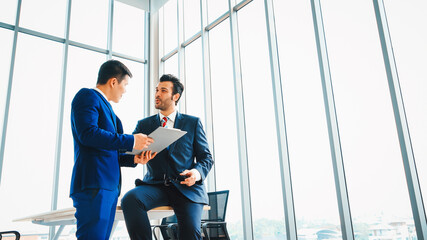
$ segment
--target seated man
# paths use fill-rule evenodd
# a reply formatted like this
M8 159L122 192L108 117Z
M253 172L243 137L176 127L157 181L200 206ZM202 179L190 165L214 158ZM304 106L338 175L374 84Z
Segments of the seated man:
M152 233L147 211L158 206L169 205L174 209L179 224L179 238L184 240L201 239L201 218L204 204L208 204L208 197L203 183L213 164L212 158L201 122L199 118L176 112L175 107L182 94L184 87L180 81L172 75L163 75L156 88L155 107L160 110L160 113L139 121L133 134L140 133L149 134L160 126L180 129L187 132L184 136L159 153L151 160L147 158L146 162L148 171L143 180L136 179L136 188L129 191L123 198L121 203L128 232L132 240L152 239Z

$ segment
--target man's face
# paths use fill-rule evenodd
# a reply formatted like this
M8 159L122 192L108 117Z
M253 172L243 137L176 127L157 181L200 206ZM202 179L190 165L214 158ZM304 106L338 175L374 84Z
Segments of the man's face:
M118 79L114 80L117 82L113 83L112 99L111 100L116 103L118 103L122 97L122 95L126 92L126 88L128 84L129 78L129 77L127 74L124 79L119 83L118 84Z
M173 95L173 83L168 81L164 81L166 82L159 82L159 83L156 88L155 101L155 108L164 111L171 108L175 106L175 103L179 96L179 94L177 94Z

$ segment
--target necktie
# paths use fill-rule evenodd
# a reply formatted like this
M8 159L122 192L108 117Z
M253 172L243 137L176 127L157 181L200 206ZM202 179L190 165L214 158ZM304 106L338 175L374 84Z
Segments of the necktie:
M167 122L167 117L163 117L162 122L162 127L165 127Z

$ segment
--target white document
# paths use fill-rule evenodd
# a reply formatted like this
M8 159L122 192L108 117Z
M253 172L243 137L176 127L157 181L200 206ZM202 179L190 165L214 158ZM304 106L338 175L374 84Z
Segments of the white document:
M134 148L132 152L126 152L126 154L137 155L141 153L142 151L146 151L159 152L161 151L180 138L188 132L184 131L179 130L181 129L170 128L158 127L157 129L150 134L148 136L154 140L154 142L148 146L148 147L141 150L137 150L135 149Z

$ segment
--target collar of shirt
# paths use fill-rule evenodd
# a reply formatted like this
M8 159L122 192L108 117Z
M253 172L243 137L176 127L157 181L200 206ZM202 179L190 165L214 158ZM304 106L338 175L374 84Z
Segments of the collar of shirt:
M176 118L177 111L176 110L169 115L170 116L165 116L159 112L160 123L162 121L163 117L167 117L168 119L167 123L166 124L167 127L172 128L174 127L174 123Z
M95 90L99 92L107 101L108 102L109 102L106 96L100 89L95 87L96 88L92 88Z

